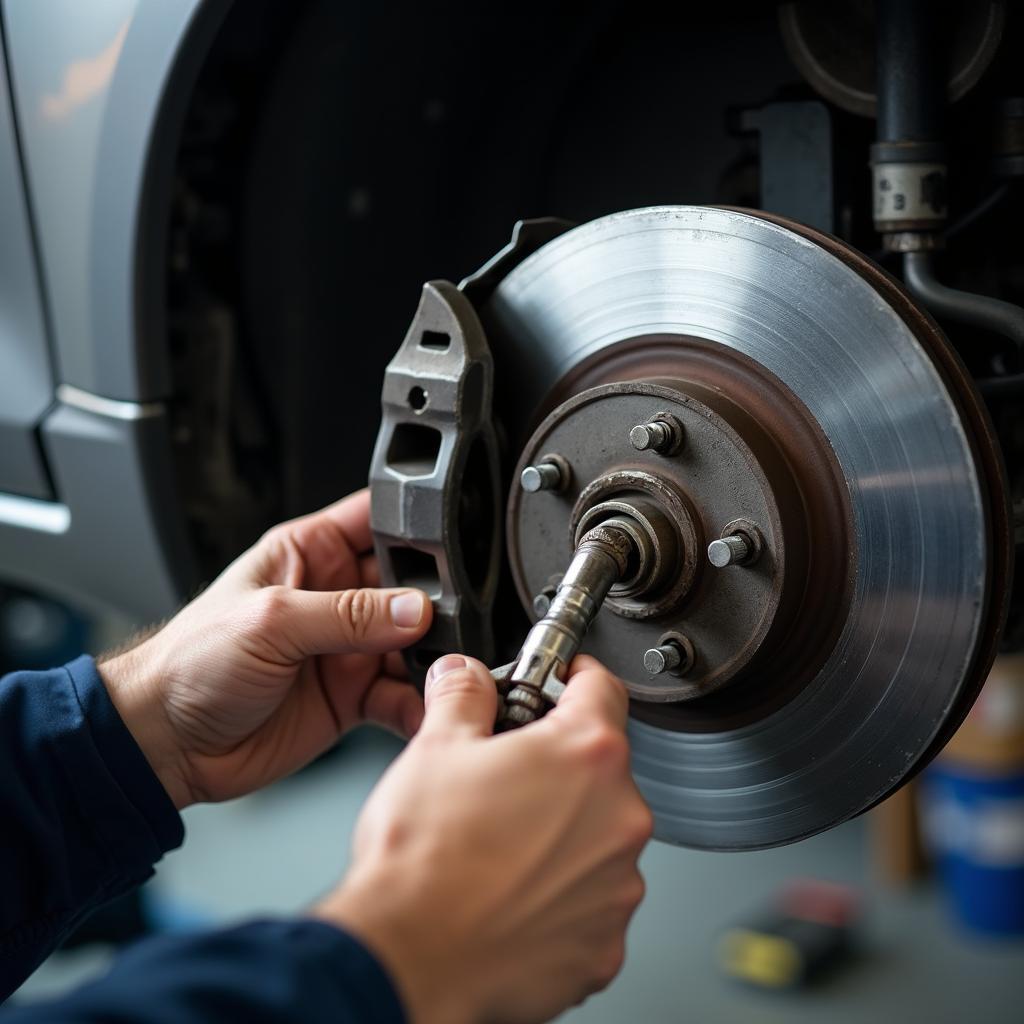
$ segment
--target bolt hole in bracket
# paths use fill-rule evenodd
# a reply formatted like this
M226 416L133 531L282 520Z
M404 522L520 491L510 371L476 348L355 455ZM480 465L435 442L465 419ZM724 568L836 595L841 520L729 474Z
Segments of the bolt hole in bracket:
M421 680L434 655L451 651L466 652L489 662L494 658L492 610L500 567L500 486L497 441L491 418L493 395L493 359L473 304L449 282L435 281L424 285L420 304L403 343L386 370L382 394L382 422L371 465L372 526L383 586L414 586L427 591L435 607L431 629L418 645L405 653L412 678Z

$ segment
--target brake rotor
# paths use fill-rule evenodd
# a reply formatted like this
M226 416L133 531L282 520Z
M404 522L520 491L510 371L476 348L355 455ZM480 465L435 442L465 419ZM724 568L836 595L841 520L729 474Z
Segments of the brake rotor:
M998 449L973 385L935 325L879 269L839 242L774 218L726 209L668 207L625 212L594 221L557 236L507 272L478 308L494 358L496 416L520 468L556 453L571 469L565 488L530 495L511 487L507 517L509 562L525 609L567 562L580 521L603 503L654 506L670 531L673 570L650 599L612 595L583 647L603 658L630 685L633 768L664 840L702 848L751 849L794 841L853 817L886 796L934 752L963 718L991 662L1005 610L1009 564L1008 511ZM685 439L676 453L637 451L628 441L630 424L673 417ZM703 554L708 542L739 528L759 545L757 562L714 569ZM643 665L644 651L676 636L693 648L686 674L653 678Z

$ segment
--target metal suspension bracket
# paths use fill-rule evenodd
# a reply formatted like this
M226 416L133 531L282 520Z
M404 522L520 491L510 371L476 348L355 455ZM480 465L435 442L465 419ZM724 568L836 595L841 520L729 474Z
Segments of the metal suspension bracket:
M382 394L382 423L371 464L372 526L382 585L419 587L431 597L435 609L431 629L422 641L405 654L413 679L420 679L433 659L448 651L470 652L488 662L494 658L492 611L500 564L500 489L497 443L491 416L493 393L493 361L484 332L471 302L446 280L425 283L420 303L404 341L386 371Z
M457 650L493 664L495 648L492 613L501 565L501 488L498 445L493 420L494 374L492 353L476 310L507 273L535 251L573 225L555 217L517 221L509 244L457 287L446 281L428 282L402 345L387 368L382 393L382 422L371 464L372 526L383 586L414 586L428 592L434 607L433 624L427 636L404 652L412 678L420 682L428 665L442 654Z

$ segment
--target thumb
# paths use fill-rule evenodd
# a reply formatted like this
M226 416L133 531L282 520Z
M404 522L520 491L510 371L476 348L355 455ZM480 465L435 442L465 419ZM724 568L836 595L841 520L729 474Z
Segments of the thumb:
M425 634L431 620L432 606L426 595L419 590L362 588L333 592L307 591L282 586L267 587L258 593L259 621L256 628L276 647L298 658L316 654L361 652L366 653L383 653L407 646Z
M425 685L425 714L419 735L453 735L461 733L480 737L492 734L497 712L497 691L493 677L483 664L476 660L455 654L443 656L432 665L427 675Z

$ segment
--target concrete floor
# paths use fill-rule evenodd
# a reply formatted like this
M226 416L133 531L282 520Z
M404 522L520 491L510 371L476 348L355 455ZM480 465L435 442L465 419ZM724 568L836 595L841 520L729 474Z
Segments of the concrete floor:
M795 846L751 854L709 854L652 844L642 859L649 892L632 925L628 965L610 989L560 1018L563 1024L669 1024L686 1021L709 1024L925 1021L935 1024L998 1024L1024 1021L1024 943L987 941L962 934L950 920L932 887L890 893L869 883L863 822L857 821ZM367 729L348 739L340 752L297 777L248 798L223 805L195 807L186 812L187 844L164 861L151 885L156 906L213 923L234 921L256 914L288 913L301 909L330 887L346 867L349 836L358 808L383 768L400 748L395 740ZM723 927L764 905L777 887L798 875L845 881L867 889L867 913L860 955L817 989L799 994L767 994L746 990L724 979L714 966L714 941ZM103 950L55 956L28 981L20 994L23 999L43 998L101 970L108 957Z

